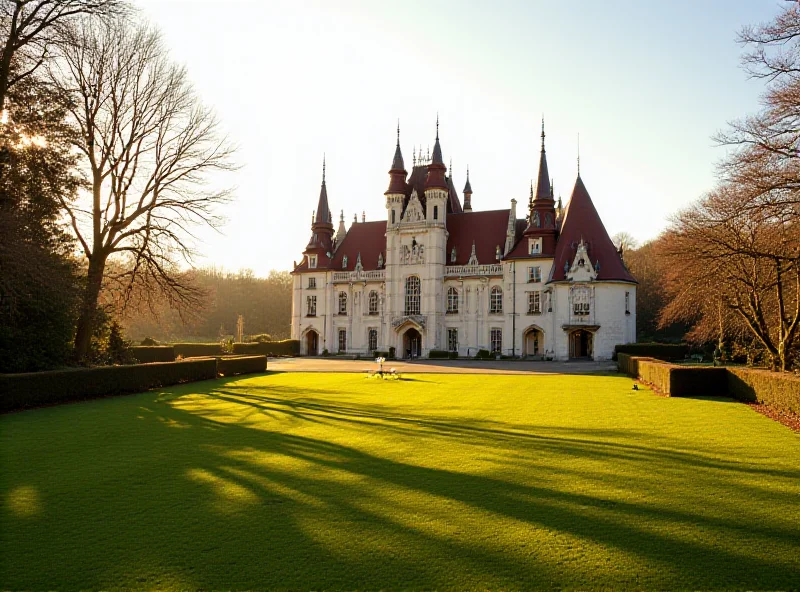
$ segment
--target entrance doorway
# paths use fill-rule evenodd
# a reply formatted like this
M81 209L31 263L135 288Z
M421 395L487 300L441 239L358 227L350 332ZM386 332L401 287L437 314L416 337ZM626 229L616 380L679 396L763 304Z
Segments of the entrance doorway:
M544 349L544 334L539 328L531 328L524 334L523 343L523 356L539 356L543 355Z
M319 344L319 336L317 332L312 330L307 333L305 339L305 351L306 355L314 356L319 354L318 348Z
M569 357L573 359L591 359L593 355L593 334L590 332L582 329L571 332L569 336Z
M403 358L408 359L418 358L421 354L421 334L415 328L410 328L403 334Z

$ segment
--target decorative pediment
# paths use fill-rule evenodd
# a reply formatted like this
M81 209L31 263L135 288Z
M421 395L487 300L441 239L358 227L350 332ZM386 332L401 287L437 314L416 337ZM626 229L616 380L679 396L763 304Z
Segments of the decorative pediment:
M425 216L423 208L415 189L412 193L401 221L404 223L415 223L424 222Z
M469 259L467 265L471 266L478 265L480 264L476 255L476 248L475 241L473 241L470 258Z
M363 264L362 266L360 251L357 256L357 260L354 269L357 273L362 271L363 269Z
M582 239L577 248L576 254L573 260L572 265L565 269L565 276L569 281L582 282L592 281L596 279L598 270L592 264L589 257L586 244ZM597 268L600 268L598 263Z

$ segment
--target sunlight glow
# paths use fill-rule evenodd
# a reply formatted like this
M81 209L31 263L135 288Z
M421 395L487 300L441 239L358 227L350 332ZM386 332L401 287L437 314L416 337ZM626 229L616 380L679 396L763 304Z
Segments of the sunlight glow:
M22 517L31 517L41 513L41 504L40 497L37 490L31 486L19 486L9 492L7 499L7 506L16 515Z

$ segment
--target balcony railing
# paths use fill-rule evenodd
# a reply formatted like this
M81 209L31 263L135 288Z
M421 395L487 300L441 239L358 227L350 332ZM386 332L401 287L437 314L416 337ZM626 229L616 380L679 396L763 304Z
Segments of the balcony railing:
M485 265L474 265L452 266L447 266L445 272L445 277L490 276L502 276L502 264L487 264Z
M370 271L334 272L333 277L333 282L336 283L363 281L383 281L385 278L385 270L374 270Z

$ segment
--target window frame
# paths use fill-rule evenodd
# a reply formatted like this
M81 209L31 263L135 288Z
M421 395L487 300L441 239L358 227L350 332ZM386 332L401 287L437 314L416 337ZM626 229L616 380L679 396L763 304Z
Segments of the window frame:
M372 327L368 328L367 335L368 347L368 351L373 352L378 349L378 332L377 328Z
M343 328L339 328L337 335L338 339L337 340L338 349L337 351L341 353L346 353L347 347L347 330Z
M492 286L490 293L489 310L489 314L503 314L503 289L499 286Z
M316 317L316 299L317 299L316 295L307 295L307 308L306 317Z
M542 291L532 291L528 293L528 314L542 314Z
M404 313L406 316L417 315L421 315L421 279L416 275L411 275L406 278L404 285Z
M502 328L492 328L490 331L490 353L502 353Z
M310 277L308 278L308 282L307 289L311 290L316 289L316 277Z
M338 296L337 315L347 315L348 300L347 296L347 292L343 291L339 291Z
M377 290L370 290L368 297L368 314L373 316L379 314L379 298Z
M541 283L542 279L541 266L528 266L528 283Z
M458 328L447 328L447 351L454 352L458 352L458 346L459 348L458 339Z
M446 314L459 314L459 294L457 288L450 286L447 291L446 296Z

